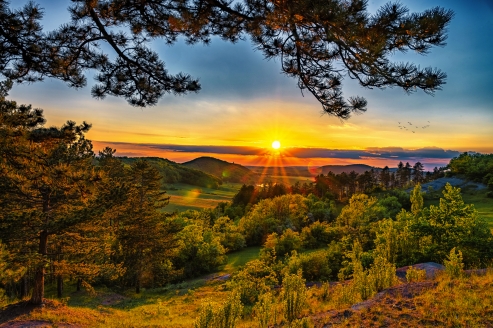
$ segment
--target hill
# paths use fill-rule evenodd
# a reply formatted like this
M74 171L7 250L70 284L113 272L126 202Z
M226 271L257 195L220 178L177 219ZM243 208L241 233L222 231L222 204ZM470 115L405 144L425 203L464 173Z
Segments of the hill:
M249 169L241 165L228 162L211 157L200 157L188 162L182 163L183 166L193 169L199 170L214 176L220 179L225 182L242 183L253 183L256 179L256 174Z
M322 174L326 174L331 171L335 174L341 174L342 172L349 173L352 171L357 172L355 173L361 174L372 169L378 170L382 170L380 168L376 168L365 164L353 164L351 165L326 165L319 168L320 169Z
M166 159L155 157L119 157L123 162L125 164L130 165L139 159L145 159L164 176L163 183L183 183L203 187L217 189L222 183L221 179L196 169L190 168L181 164Z

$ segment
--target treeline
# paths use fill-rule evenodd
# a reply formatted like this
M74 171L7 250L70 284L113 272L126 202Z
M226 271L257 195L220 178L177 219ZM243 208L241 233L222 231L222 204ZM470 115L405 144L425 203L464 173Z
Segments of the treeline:
M488 196L493 198L493 154L480 154L478 153L470 154L466 152L451 160L448 166L451 174L461 175L473 181L482 183L488 186L489 191Z
M268 182L260 186L248 185L243 185L238 192L233 198L231 206L244 208L248 205L256 204L261 200L289 194L299 194L305 196L314 195L320 198L341 202L347 201L353 195L359 193L364 193L369 194L377 192L386 191L392 195L397 196L406 208L409 203L401 193L395 190L398 189L409 188L417 184L423 183L440 178L445 176L445 167L436 168L431 172L424 173L423 165L419 162L412 166L408 163L404 164L400 162L395 171L391 171L387 166L381 170L376 170L372 169L361 174L352 171L348 173L343 172L337 175L329 171L326 175L322 174L315 176L313 182L297 182L291 186L287 186L281 183L276 183ZM230 209L231 218L235 218L235 213L242 213L241 209Z

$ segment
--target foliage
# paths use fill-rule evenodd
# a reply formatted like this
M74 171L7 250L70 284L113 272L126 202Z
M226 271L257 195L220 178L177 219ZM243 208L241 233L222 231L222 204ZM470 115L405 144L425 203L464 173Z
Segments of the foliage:
M201 274L211 272L226 261L225 250L220 241L219 237L214 235L213 232L196 223L191 223L186 226L178 234L178 246L175 255L172 260L176 268L182 268L183 272L182 275L187 278L194 277Z
M452 174L458 174L463 175L469 179L474 181L483 183L487 185L490 190L493 190L493 154L482 154L478 153L470 154L466 152L451 160L448 166Z
M317 221L312 224L303 228L300 235L302 242L304 248L309 249L315 249L319 248L324 247L333 241L339 240L343 234L344 230L338 227L332 226L326 222Z
M422 269L422 270L416 268L412 266L410 266L406 272L406 279L408 283L422 281L426 279L426 270Z
M289 228L284 231L282 235L278 236L277 233L273 233L268 236L264 246L267 251L274 250L276 255L280 257L289 254L293 251L299 251L301 248L301 239L298 232L294 232Z
M261 295L260 294L258 301L253 308L254 315L258 322L260 328L266 328L270 327L271 323L277 323L277 311L274 297L271 292L267 292Z
M170 183L184 183L197 186L215 189L218 189L222 183L221 179L217 178L202 171L191 168L185 166L166 159L155 157L148 157L144 158L136 157L118 157L122 162L128 165L132 165L134 162L145 159L148 163L160 173L163 178L163 184Z
M337 263L332 262L328 251L324 250L313 252L306 254L300 254L294 253L287 259L285 268L283 270L288 273L295 274L298 272L302 272L303 278L309 281L325 281L333 279L336 272L333 268L337 268Z
M305 285L305 281L302 277L300 270L297 274L288 274L284 275L282 283L282 288L281 297L284 310L284 315L287 321L291 323L292 322L300 317L302 311L306 305L307 297L307 290Z
M246 245L244 236L239 232L239 228L227 217L221 217L216 219L212 228L212 232L219 237L221 244L224 248L226 252L235 251L245 247Z
M439 206L431 205L428 211L423 211L422 217L412 224L411 229L416 238L421 239L428 237L430 242L429 246L422 250L425 258L439 263L443 261L453 247L459 247L464 255L464 263L466 267L489 261L491 257L492 234L485 221L479 218L474 206L465 204L461 196L459 188L455 188L447 184L443 193Z
M95 221L95 210L98 206L94 197L93 187L98 179L92 164L93 155L91 142L84 138L91 126L85 122L79 126L70 120L61 127L44 128L43 110L33 109L29 106L19 106L13 101L8 101L0 96L0 225L0 237L10 252L17 255L13 260L25 268L32 265L35 271L34 290L31 301L40 305L44 296L44 284L45 268L49 259L48 255L50 250L50 260L55 260L60 248L53 252L52 245L55 237L67 234L78 235L72 242L79 242L78 247L82 247L85 236L81 233L82 225Z
M343 98L341 86L343 77L348 75L367 88L381 88L397 86L408 92L420 89L427 93L433 93L445 83L446 74L437 69L427 67L423 69L413 64L392 62L390 58L396 51L426 53L431 47L444 45L446 28L454 13L438 7L423 12L410 14L404 5L395 3L385 5L373 15L368 14L368 4L364 1L347 2L339 0L324 2L300 1L293 2L245 1L226 3L219 1L164 1L135 3L118 1L90 2L78 0L70 6L71 20L54 31L46 32L41 28L42 10L31 2L20 10L12 11L6 1L0 2L1 26L6 27L0 35L1 75L14 82L32 82L41 80L46 76L60 79L72 87L81 88L87 84L85 72L96 69L96 84L91 91L93 96L100 99L110 95L123 97L133 106L155 105L165 93L184 94L201 90L198 80L182 73L170 75L158 55L150 46L158 38L171 45L183 36L187 43L203 42L208 44L214 35L233 42L247 35L267 59L280 58L281 68L285 74L298 80L298 86L309 91L322 105L324 112L342 118L348 118L352 112L366 111L367 101L360 97ZM107 49L111 49L116 56L108 56Z
M310 223L306 215L307 211L306 205L304 201L304 197L300 195L287 195L277 197L273 199L264 199L254 206L239 222L239 226L246 239L247 245L258 245L262 244L270 233L275 232L280 234L285 230L289 228L298 231Z
M259 260L254 260L247 263L244 268L233 274L232 279L227 284L230 289L238 291L240 295L241 302L246 305L254 305L258 300L261 295L271 290L272 287L278 283L278 279L274 270L264 262Z
M464 268L462 253L459 249L456 254L456 247L452 248L444 263L446 270L445 270L448 275L452 278L458 278L462 276L463 272L463 266Z

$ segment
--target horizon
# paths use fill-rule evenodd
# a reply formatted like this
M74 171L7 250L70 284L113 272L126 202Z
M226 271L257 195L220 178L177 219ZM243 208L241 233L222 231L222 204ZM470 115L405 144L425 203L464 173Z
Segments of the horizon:
M76 90L68 87L61 81L49 79L41 83L15 85L9 94L11 99L43 109L49 126L62 124L69 120L92 123L93 127L85 136L93 142L95 151L111 144L121 156L156 156L182 162L204 155L211 155L230 162L259 166L282 164L282 166L346 165L361 163L377 167L394 166L400 161L413 163L420 161L428 169L445 165L452 158L464 152L493 153L493 95L488 88L493 82L493 67L490 55L493 50L493 34L484 32L493 20L493 5L485 0L465 4L461 1L419 0L405 4L411 12L420 12L436 6L454 10L455 15L447 31L448 37L445 47L433 47L426 56L410 52L393 54L390 58L397 62L412 62L423 67L436 67L448 74L447 83L433 97L419 91L408 94L397 88L366 90L347 77L343 82L344 97L363 96L368 100L368 111L361 115L353 115L348 121L321 114L321 107L311 94L303 95L298 88L296 80L280 74L280 61L264 59L261 53L253 51L250 41L243 41L233 44L214 38L210 46L197 45L189 46L180 39L171 47L156 41L152 44L165 62L170 73L187 72L199 78L203 87L199 93L182 97L169 95L163 97L156 106L139 109L131 106L123 99L112 97L97 101L90 96L91 79L86 87ZM53 29L70 20L66 0L37 0L45 10L43 21L45 29ZM271 142L279 140L283 156L269 156ZM376 0L368 3L368 11L373 14L388 1ZM29 0L20 0L11 6L18 8Z

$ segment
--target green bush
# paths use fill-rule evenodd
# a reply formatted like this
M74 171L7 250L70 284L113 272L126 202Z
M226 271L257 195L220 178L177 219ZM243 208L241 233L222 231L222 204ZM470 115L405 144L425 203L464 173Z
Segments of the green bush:
M331 263L329 259L327 251L323 250L307 254L299 254L295 253L290 256L287 261L284 271L288 273L294 274L301 270L304 278L309 281L325 281L329 280L333 277L331 267Z
M270 291L272 287L278 283L278 280L274 271L271 267L264 262L259 260L254 260L247 263L243 269L234 273L231 280L227 284L227 288L238 291L242 303L246 305L254 305L258 300L260 295Z
M274 249L277 256L281 257L287 254L289 254L293 251L297 251L301 249L301 239L298 232L295 232L288 228L280 237L277 233L273 233L268 236L266 242L264 246L268 251Z
M328 224L329 223L316 221L309 226L303 228L301 234L301 238L303 247L307 249L314 249L323 247L335 240L339 240L342 234L342 230L338 227L333 227Z
M302 277L301 271L296 274L287 274L283 277L281 298L282 298L285 319L290 323L300 317L302 311L306 304L307 296L307 290L305 285L305 281Z
M233 292L228 295L226 300L222 305L218 305L215 303L207 300L202 304L199 316L194 323L194 328L234 328L241 315L244 306L241 303L239 293Z
M277 322L277 311L275 301L273 296L269 291L267 293L260 295L259 299L253 308L253 312L255 317L256 318L260 328L265 328L269 327L271 323L274 324Z
M426 279L426 270L422 269L422 270L414 268L412 265L407 271L406 274L406 279L408 283L422 281Z
M445 270L448 275L452 278L458 278L462 276L464 266L463 261L462 253L459 249L456 254L456 247L452 248L452 249L444 262L444 263L446 270Z

